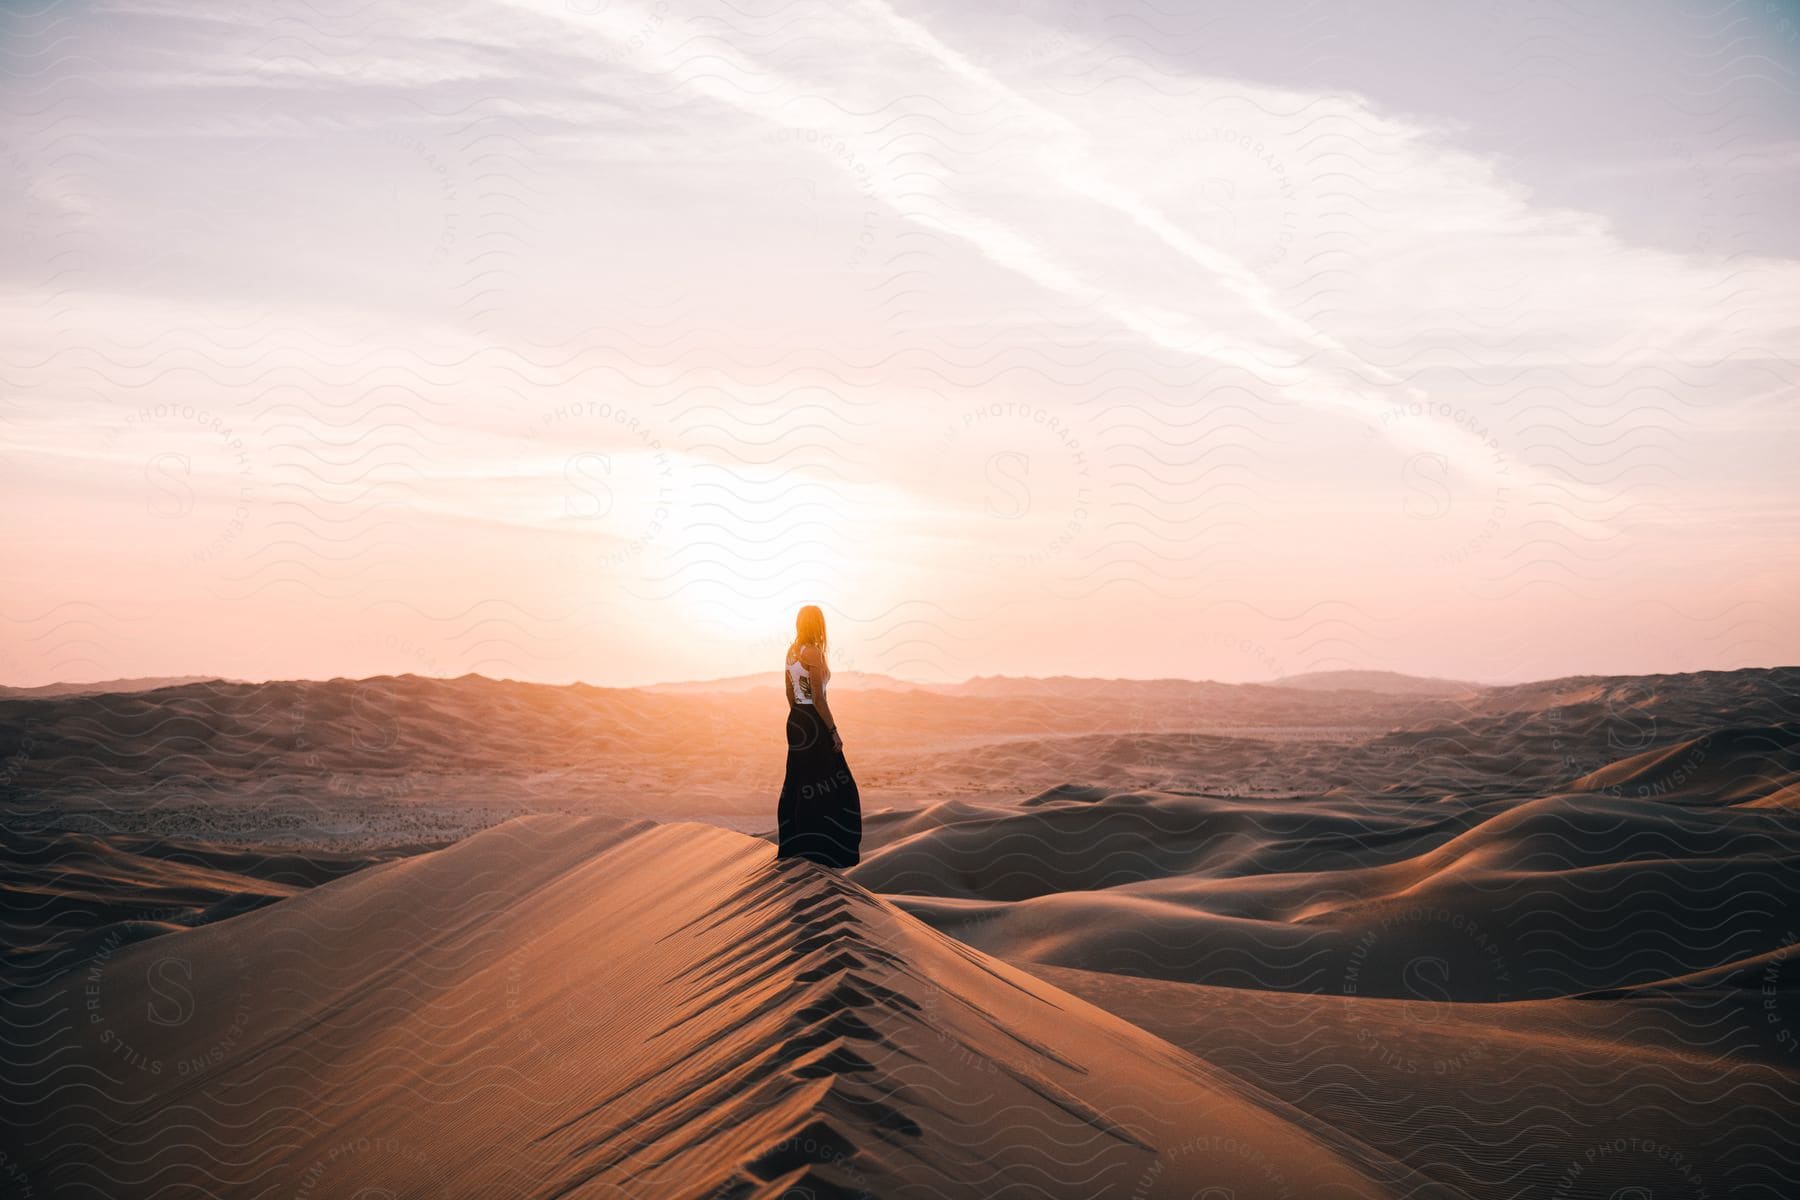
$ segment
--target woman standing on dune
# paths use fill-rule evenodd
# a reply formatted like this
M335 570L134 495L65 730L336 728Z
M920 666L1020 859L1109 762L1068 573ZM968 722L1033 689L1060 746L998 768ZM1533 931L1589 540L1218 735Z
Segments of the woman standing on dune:
M785 686L788 705L786 773L778 804L778 858L805 858L829 867L845 868L858 863L861 831L860 796L842 750L843 744L827 699L829 675L825 618L818 606L801 607L796 617L796 635L785 656Z

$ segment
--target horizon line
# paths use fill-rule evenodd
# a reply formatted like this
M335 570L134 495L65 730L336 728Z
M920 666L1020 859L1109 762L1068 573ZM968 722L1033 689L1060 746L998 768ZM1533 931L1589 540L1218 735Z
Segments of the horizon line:
M1484 690L1581 679L1637 679L1795 669L1800 665L1775 663L1761 666L1709 667L1676 671L1628 672L1583 672L1513 681L1485 681L1416 674L1384 668L1337 668L1274 676L1266 679L1235 681L1179 676L1108 676L1067 674L1039 675L997 673L973 675L960 680L928 681L880 672L847 669L839 675L881 679L920 689L959 687L982 681L1209 684L1226 687L1281 687L1285 682L1341 675L1373 675L1421 682L1459 685ZM257 686L286 683L368 682L381 679L423 679L449 682L470 679L558 688L577 687L620 691L703 687L755 679L760 671L703 679L680 679L631 684L602 684L580 679L557 681L489 675L476 670L454 675L434 675L417 672L381 672L364 676L296 677L251 679L201 673L186 675L117 677L103 680L59 680L41 684L0 684L0 690L30 692L61 688L98 688L110 685L144 684L143 691L211 682Z

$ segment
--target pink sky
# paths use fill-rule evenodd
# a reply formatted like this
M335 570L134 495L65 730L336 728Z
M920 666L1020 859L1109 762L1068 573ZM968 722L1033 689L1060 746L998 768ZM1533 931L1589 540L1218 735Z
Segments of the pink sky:
M763 17L728 6L549 3L376 4L370 19L252 5L221 18L143 4L62 14L47 74L7 83L8 228L0 296L7 574L0 682L202 673L254 678L417 672L619 684L739 674L775 662L800 603L827 609L840 666L934 680L995 673L1264 678L1351 666L1491 680L1800 662L1796 401L1800 264L1782 203L1800 169L1800 142L1769 78L1793 86L1792 32L1758 24L1762 63L1697 117L1675 16L1653 6L1624 45L1575 29L1550 75L1490 49L1521 30L1432 24L1425 9L1309 68L1262 28L1120 35L1081 10L805 5Z

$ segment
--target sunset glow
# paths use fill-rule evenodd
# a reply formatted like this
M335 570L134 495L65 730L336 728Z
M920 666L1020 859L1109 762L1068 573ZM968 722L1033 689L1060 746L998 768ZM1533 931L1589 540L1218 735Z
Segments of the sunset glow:
M345 13L119 6L66 12L48 73L9 81L3 315L9 582L0 669L8 683L204 672L242 678L420 673L627 684L764 670L800 603L824 605L846 663L928 681L997 673L1258 678L1361 667L1483 680L1764 664L1800 658L1794 422L1800 263L1788 198L1799 170L1781 88L1740 90L1725 110L1635 95L1688 49L1647 35L1534 75L1520 56L1473 57L1473 80L1434 74L1431 42L1506 46L1532 34L1523 14L1424 15L1369 17L1370 51L1335 66L1246 15L1138 33L1072 6L715 6L525 1L382 7L379 36ZM1792 28L1748 16L1768 76L1792 80Z

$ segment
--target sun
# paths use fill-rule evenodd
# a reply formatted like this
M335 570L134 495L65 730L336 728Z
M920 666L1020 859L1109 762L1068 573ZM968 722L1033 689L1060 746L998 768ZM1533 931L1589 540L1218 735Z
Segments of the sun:
M698 511L675 532L667 559L670 573L661 585L672 603L695 624L733 642L760 645L784 645L791 638L795 614L803 605L816 604L836 616L845 597L853 595L861 572L861 562L841 532L822 521L763 521L744 514L715 509Z

